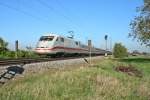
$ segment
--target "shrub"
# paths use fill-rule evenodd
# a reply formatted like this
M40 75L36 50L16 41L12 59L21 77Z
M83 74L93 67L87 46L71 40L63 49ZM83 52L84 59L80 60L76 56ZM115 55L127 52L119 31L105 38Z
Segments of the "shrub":
M40 57L32 51L19 50L17 51L4 51L0 52L0 58L35 58Z
M3 55L9 58L14 58L16 56L15 51L9 51L5 52L5 55Z
M0 52L0 58L14 58L15 56L15 51L4 51Z
M127 50L125 46L124 46L120 43L116 43L113 50L113 54L115 58L122 58L127 56L128 54L127 55Z
M18 50L17 53L17 57L20 58L37 58L39 56L34 53L35 52L30 51Z

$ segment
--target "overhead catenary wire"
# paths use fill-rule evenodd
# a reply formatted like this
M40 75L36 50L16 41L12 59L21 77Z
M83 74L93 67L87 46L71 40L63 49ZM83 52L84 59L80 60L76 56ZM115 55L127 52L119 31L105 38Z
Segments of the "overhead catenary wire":
M55 0L55 1L63 11L65 14L65 15L69 20L71 22L76 25L76 26L81 27L81 25L79 25L70 19L71 18L66 16L68 15L67 13L69 13L69 15L70 15L70 12L69 12L68 11L59 0ZM77 18L77 17L76 16L76 18Z
M35 1L40 3L38 4L40 4L54 12L56 14L60 16L61 17L62 17L67 20L70 24L71 25L69 25L71 29L68 30L74 31L75 29L75 31L79 29L81 30L84 28L81 28L81 26L75 23L73 23L75 22L71 20L73 19L71 19L63 13L58 10L54 8L49 4L42 0L37 0ZM32 17L32 18L37 20L40 21L44 22L45 23L50 24L48 22L50 21L46 18L44 18L40 16L38 16L32 13L27 11L20 8L20 6L16 7L2 2L0 2L0 6L2 6L6 8L10 9L19 13L21 13L27 16ZM78 33L78 35L82 35L80 34Z
M73 19L69 19L71 18L67 16L63 13L57 10L49 4L42 0L37 0L37 2L38 2L45 7L51 10L52 11L54 11L52 12L60 16L61 17L62 17L72 24L72 28L82 28L71 20Z
M25 11L17 8L4 3L0 2L0 6L2 6L10 9L23 14L27 16L29 16L37 20L39 20L45 23L48 23L48 21L40 17L36 16L31 13Z
M66 8L62 3L61 0L55 0L55 1L63 11L65 13L69 13L69 16L71 14L69 10L67 9ZM82 24L78 25L80 24L73 22L75 21L71 21L79 28L80 28L80 31L81 29L84 33L85 31L85 29L80 25ZM80 18L80 17L73 13L73 16L77 18L75 19L79 18ZM78 35L82 35L80 34L75 34ZM87 35L86 38L88 37ZM82 27L83 28L81 28L81 27ZM87 43L87 40L86 41Z
M55 0L55 1L59 6L60 8L64 10L65 13L69 13L70 15L70 11L67 9L66 8L62 3L60 0ZM78 18L80 17L76 15L75 16L73 12L73 14L74 16Z
M70 23L72 24L72 26L70 25L72 28L78 27L78 25L75 25L71 19L69 17L62 13L57 10L45 2L41 0L37 0L40 4L47 8L48 8L52 11L59 16L63 17L65 19Z
M68 8L66 11L66 9L63 5L59 0L55 0L55 1L59 6L62 10L64 10L65 13L69 13L70 14L68 11Z
M45 2L41 0L37 0L37 2L38 2L45 7L48 8L56 14L63 17L67 20L71 22L71 19L65 15L61 13L57 10L55 9L51 6Z

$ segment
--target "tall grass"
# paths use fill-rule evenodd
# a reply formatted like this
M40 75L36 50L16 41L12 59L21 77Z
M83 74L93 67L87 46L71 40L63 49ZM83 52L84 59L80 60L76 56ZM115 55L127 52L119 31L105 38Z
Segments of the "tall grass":
M9 82L11 83L6 84L0 88L0 99L3 100L145 100L150 99L150 62L143 62L139 63L133 62L134 61L129 62L122 60L110 60L106 59L108 60L101 60L97 62L94 62L94 65L89 67L81 67L74 69L70 70L64 69L66 70L56 70L52 71L51 68L49 71L38 74L30 74L25 76L24 78L13 81ZM126 65L131 64L133 65L142 71L143 75L143 77L141 78L133 76L130 76L124 73L115 71L114 68L121 64L122 64Z

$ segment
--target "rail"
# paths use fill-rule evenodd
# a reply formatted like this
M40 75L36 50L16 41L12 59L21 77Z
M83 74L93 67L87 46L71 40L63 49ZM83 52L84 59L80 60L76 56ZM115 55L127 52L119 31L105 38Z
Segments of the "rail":
M11 59L0 59L0 68L1 66L10 65L23 64L28 64L33 63L44 62L51 61L64 60L71 59L82 58L80 57L63 57L59 58L25 58Z

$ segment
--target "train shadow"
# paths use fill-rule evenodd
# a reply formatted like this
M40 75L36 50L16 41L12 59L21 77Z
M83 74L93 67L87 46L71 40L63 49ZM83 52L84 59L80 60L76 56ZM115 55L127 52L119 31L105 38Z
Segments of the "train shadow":
M15 77L16 74L22 74L24 71L24 67L23 69L22 65L16 65L12 66L8 66L10 67L6 68L6 71L2 74L0 76L0 84L4 84L9 80L10 80Z

